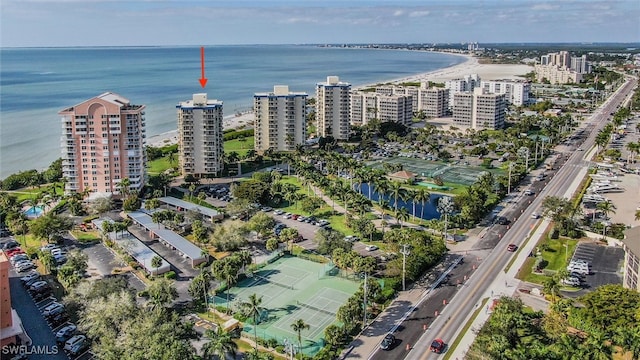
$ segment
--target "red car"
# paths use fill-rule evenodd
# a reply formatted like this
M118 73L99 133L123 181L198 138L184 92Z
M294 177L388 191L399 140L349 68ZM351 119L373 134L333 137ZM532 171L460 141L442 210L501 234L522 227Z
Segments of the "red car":
M515 252L517 249L517 245L513 244L509 244L507 247L507 251L511 252Z
M442 339L438 338L432 341L430 348L430 351L440 354L441 353L445 350L446 345Z
M10 257L16 254L20 253L24 253L20 247L17 247L9 250L5 250L5 255L6 253L7 257Z

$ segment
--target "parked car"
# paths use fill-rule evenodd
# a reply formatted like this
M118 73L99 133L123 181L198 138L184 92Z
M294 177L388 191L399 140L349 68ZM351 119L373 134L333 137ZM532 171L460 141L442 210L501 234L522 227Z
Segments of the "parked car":
M20 247L16 247L8 250L5 250L5 253L7 257L11 257L16 254L24 254L24 252Z
M24 285L28 288L33 284L39 281L42 281L42 276L41 278L40 274L37 274L37 276L24 282Z
M39 292L37 292L32 294L32 297L35 302L38 302L50 296L51 296L52 292L50 288L47 288Z
M69 316L63 311L58 313L57 313L47 318L47 320L51 326L53 328L57 327L69 320Z
M89 341L85 338L83 341L71 347L69 351L68 351L70 355L75 356L80 354L87 350L89 346Z
M29 291L35 293L40 292L46 289L50 289L50 288L49 284L45 281L43 281L41 280L34 283L29 287Z
M389 350L393 345L395 341L395 337L393 334L389 333L387 334L386 334L382 341L380 345L380 348L383 350Z
M42 311L43 315L45 316L49 316L53 313L59 311L59 309L64 310L64 306L61 304L57 302L52 302L52 303L46 306Z
M66 251L60 248L55 248L50 251L53 256L66 255Z
M443 352L446 346L446 345L442 339L438 338L437 338L433 340L430 347L430 351L431 351L438 354Z
M58 343L63 343L70 339L75 333L77 329L77 326L73 324L70 324L65 326L56 332L55 336Z
M301 215L299 216L298 216L296 220L300 222L304 222L306 219L306 217Z
M569 278L560 280L563 285L576 286L580 286L581 283L579 279L577 278L571 277Z
M378 250L378 247L375 245L368 245L364 248L368 251L373 251Z
M36 268L36 266L33 262L29 261L24 261L26 262L21 262L15 267L16 271L21 273L26 271L31 270Z
M41 247L40 250L44 252L46 251L50 251L49 252L55 249L57 249L59 248L58 245L54 244L48 244L46 245Z
M588 275L590 272L588 268L589 267L579 266L568 266L567 269L570 272L574 272L585 275Z
M292 218L292 214L291 213L287 213L282 216L284 219L290 219Z
M57 265L61 265L65 263L66 263L67 259L68 258L64 255L55 255L54 258L56 262Z
M20 280L25 284L34 279L36 279L40 278L40 274L38 272L34 271L30 273L29 273L22 277L21 278Z
M348 242L355 242L359 240L360 239L356 236L352 235L347 235L349 236L345 236L344 240Z
M11 264L15 266L18 262L29 260L29 259L28 255L24 254L16 254L9 259L11 263Z
M276 209L274 212L275 215L283 215L284 213L285 212L279 209Z
M269 212L272 211L272 208L267 206L263 207L262 207L261 211L265 212Z
M13 249L19 247L19 243L13 240L12 240L2 244L2 249L4 250L8 250Z
M69 351L73 348L79 344L86 342L86 336L82 335L75 335L65 342L64 349L64 351Z

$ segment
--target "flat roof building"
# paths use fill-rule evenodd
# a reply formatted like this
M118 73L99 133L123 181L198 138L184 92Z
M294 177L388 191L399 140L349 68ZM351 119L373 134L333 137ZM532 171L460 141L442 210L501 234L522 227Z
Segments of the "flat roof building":
M332 137L338 140L348 140L350 133L350 96L351 84L339 81L339 76L328 76L326 83L316 83L316 119L318 136L323 137Z
M640 292L640 226L634 227L624 231L624 240L622 240L623 246L625 253L624 263L623 286Z
M353 91L351 94L351 124L359 126L366 125L373 119L377 119L381 122L394 122L409 126L413 118L413 97L410 95L388 95L381 93L374 93L359 91Z
M495 94L489 93L481 88L477 88L472 92L455 93L453 108L453 120L456 125L464 126L473 129L481 130L482 129L499 129L504 127L504 123L506 111L505 94Z
M21 319L17 313L12 307L9 274L10 263L8 258L4 252L0 250L0 349L4 352L5 346L16 345L20 344L25 345L30 345L31 340L27 335L22 325Z
M193 94L193 99L182 102L177 105L179 155L180 169L183 176L189 174L198 178L214 176L220 173L223 169L223 101L209 100L206 93Z
M308 94L303 92L290 92L287 85L275 85L273 92L254 93L254 112L255 116L254 135L254 147L257 154L262 154L269 149L276 151L293 151L297 145L304 144L306 139L306 105Z
M129 100L115 93L107 92L61 111L60 110L62 129L61 143L63 176L66 180L65 193L80 193L86 191L109 194L119 192L118 184L126 177L130 181L129 190L138 191L144 186L146 161L144 148L146 135L145 128L145 105L132 105Z

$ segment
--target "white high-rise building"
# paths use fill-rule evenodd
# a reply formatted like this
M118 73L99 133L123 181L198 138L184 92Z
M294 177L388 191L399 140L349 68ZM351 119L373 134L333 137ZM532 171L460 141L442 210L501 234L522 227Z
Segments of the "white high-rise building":
M454 95L453 114L453 120L456 125L464 126L473 129L498 129L504 127L505 114L506 110L505 94L491 94L481 88L477 88L472 92L458 93Z
M61 145L62 155L62 172L66 180L65 193L80 193L86 190L95 193L110 194L119 192L119 183L126 177L130 181L129 190L141 190L145 182L145 166L146 160L144 148L145 142L145 106L131 104L129 100L115 93L107 92L61 111L60 110L62 129Z
M306 137L306 106L308 94L303 92L290 92L288 86L284 85L275 85L273 92L257 93L254 96L255 131L254 136L255 151L259 154L263 154L267 149L271 149L275 151L290 151L295 150L296 145L304 144Z
M350 96L351 84L344 82L340 82L338 76L328 76L326 83L316 83L316 110L317 130L319 137L332 137L338 140L348 140L350 133Z
M351 92L351 125L365 125L372 119L377 119L381 122L395 122L400 123L406 126L410 125L413 118L413 97L410 95L387 95L376 93L357 91Z
M480 77L476 74L471 74L459 79L455 79L449 80L445 82L445 89L449 89L449 106L452 107L454 95L460 92L473 91L476 87L480 85Z
M182 175L192 175L199 178L214 176L223 170L223 101L209 100L206 93L193 94L193 99L181 102L177 106L179 151L180 168Z
M508 102L514 105L519 106L525 105L529 103L530 84L527 82L508 80L496 80L486 81L482 80L480 86L485 92L497 94L505 94Z
M591 72L591 68L589 63L588 63L586 55L583 55L579 57L571 57L571 64L570 68L571 70L576 72L577 73L584 74L589 73Z
M418 111L423 111L427 118L438 118L447 116L449 112L449 89L433 87L435 88L421 88L419 94Z

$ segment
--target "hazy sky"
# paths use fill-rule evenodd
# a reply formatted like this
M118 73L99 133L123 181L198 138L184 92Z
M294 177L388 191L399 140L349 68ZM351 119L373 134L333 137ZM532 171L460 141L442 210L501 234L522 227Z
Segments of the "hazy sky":
M257 0L198 0L0 0L0 38L2 47L33 46L203 45L228 44L364 43L499 42L640 42L640 0L566 1L495 0L491 1L475 0L299 0L295 1Z

